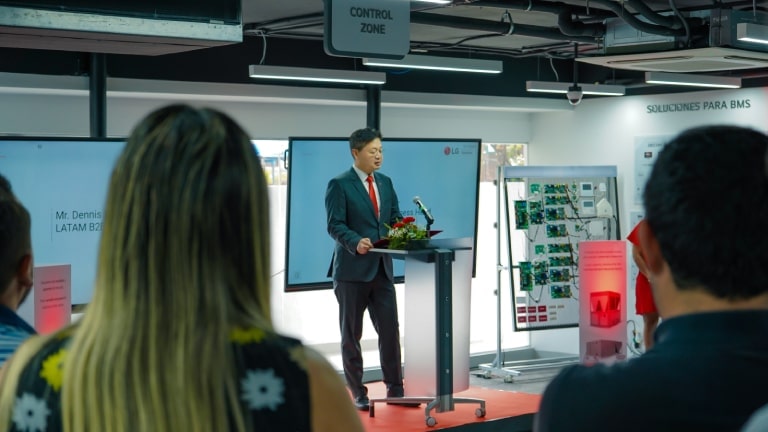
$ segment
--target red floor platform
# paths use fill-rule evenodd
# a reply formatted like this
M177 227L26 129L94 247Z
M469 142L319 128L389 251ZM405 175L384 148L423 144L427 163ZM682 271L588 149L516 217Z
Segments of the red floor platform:
M417 408L391 405L381 402L375 403L375 417L371 418L367 412L360 412L360 416L367 432L415 432L443 430L475 432L501 430L531 430L533 414L538 410L541 395L474 387L455 394L454 397L478 398L486 401L486 417L476 418L475 411L480 405L468 403L455 404L455 410L441 413L434 411L429 414L438 421L432 428L426 425L424 404ZM380 382L366 384L370 398L384 398L386 393L385 386Z

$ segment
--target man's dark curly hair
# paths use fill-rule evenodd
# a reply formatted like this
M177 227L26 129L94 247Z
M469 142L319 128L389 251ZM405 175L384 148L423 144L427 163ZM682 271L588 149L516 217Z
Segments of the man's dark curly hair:
M670 268L677 287L682 290L701 287L717 297L727 299L747 299L768 291L768 236L764 231L768 217L768 135L743 127L717 125L696 128L683 132L666 145L659 154L645 187L643 196L647 222L657 239L662 253Z

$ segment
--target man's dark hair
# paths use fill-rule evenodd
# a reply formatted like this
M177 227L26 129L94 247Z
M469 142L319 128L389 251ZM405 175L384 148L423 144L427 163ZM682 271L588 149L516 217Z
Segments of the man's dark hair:
M377 138L381 140L382 138L380 131L370 128L365 128L354 131L351 135L349 141L351 150L360 150L366 145L372 141Z
M31 252L31 226L30 215L21 203L11 196L1 196L0 201L0 292L4 291L13 278L21 263L23 257Z
M674 138L660 152L645 187L643 196L647 222L657 239L663 256L670 268L676 285L681 290L701 286L717 297L727 299L746 299L768 291L768 236L762 231L768 218L768 176L766 172L766 155L768 151L768 136L754 130L735 126L708 126L688 130Z
M6 177L1 174L0 175L0 198L2 198L6 196L13 196L13 193L11 185L9 181Z

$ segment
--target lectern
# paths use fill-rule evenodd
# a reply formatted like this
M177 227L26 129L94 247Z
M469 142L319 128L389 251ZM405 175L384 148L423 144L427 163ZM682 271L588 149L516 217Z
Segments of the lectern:
M404 367L405 397L371 399L369 413L372 418L375 414L375 402L402 403L426 403L425 418L427 426L434 426L438 422L431 415L432 409L437 412L454 411L454 403L477 403L480 407L475 410L476 417L484 417L486 413L484 400L472 398L454 398L453 393L469 388L469 336L470 290L473 260L472 247L472 238L430 239L423 249L407 250L371 249L371 252L387 254L405 261L404 312Z

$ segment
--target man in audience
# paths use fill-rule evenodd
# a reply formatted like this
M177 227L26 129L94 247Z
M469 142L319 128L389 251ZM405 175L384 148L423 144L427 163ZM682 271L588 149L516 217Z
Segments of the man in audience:
M6 178L0 175L0 367L4 364L7 359L24 340L35 333L34 329L22 319L15 312L32 289L32 269L33 265L31 244L30 221L30 215L20 202L16 199L11 190L10 184Z
M762 231L768 218L768 136L749 129L731 126L708 126L687 131L673 139L660 153L644 190L645 217L638 232L656 305L663 320L656 330L654 348L634 359L613 365L573 366L564 369L545 390L535 422L535 430L540 432L613 430L630 431L717 431L738 430L754 411L768 402L768 392L761 391L768 382L768 236Z

